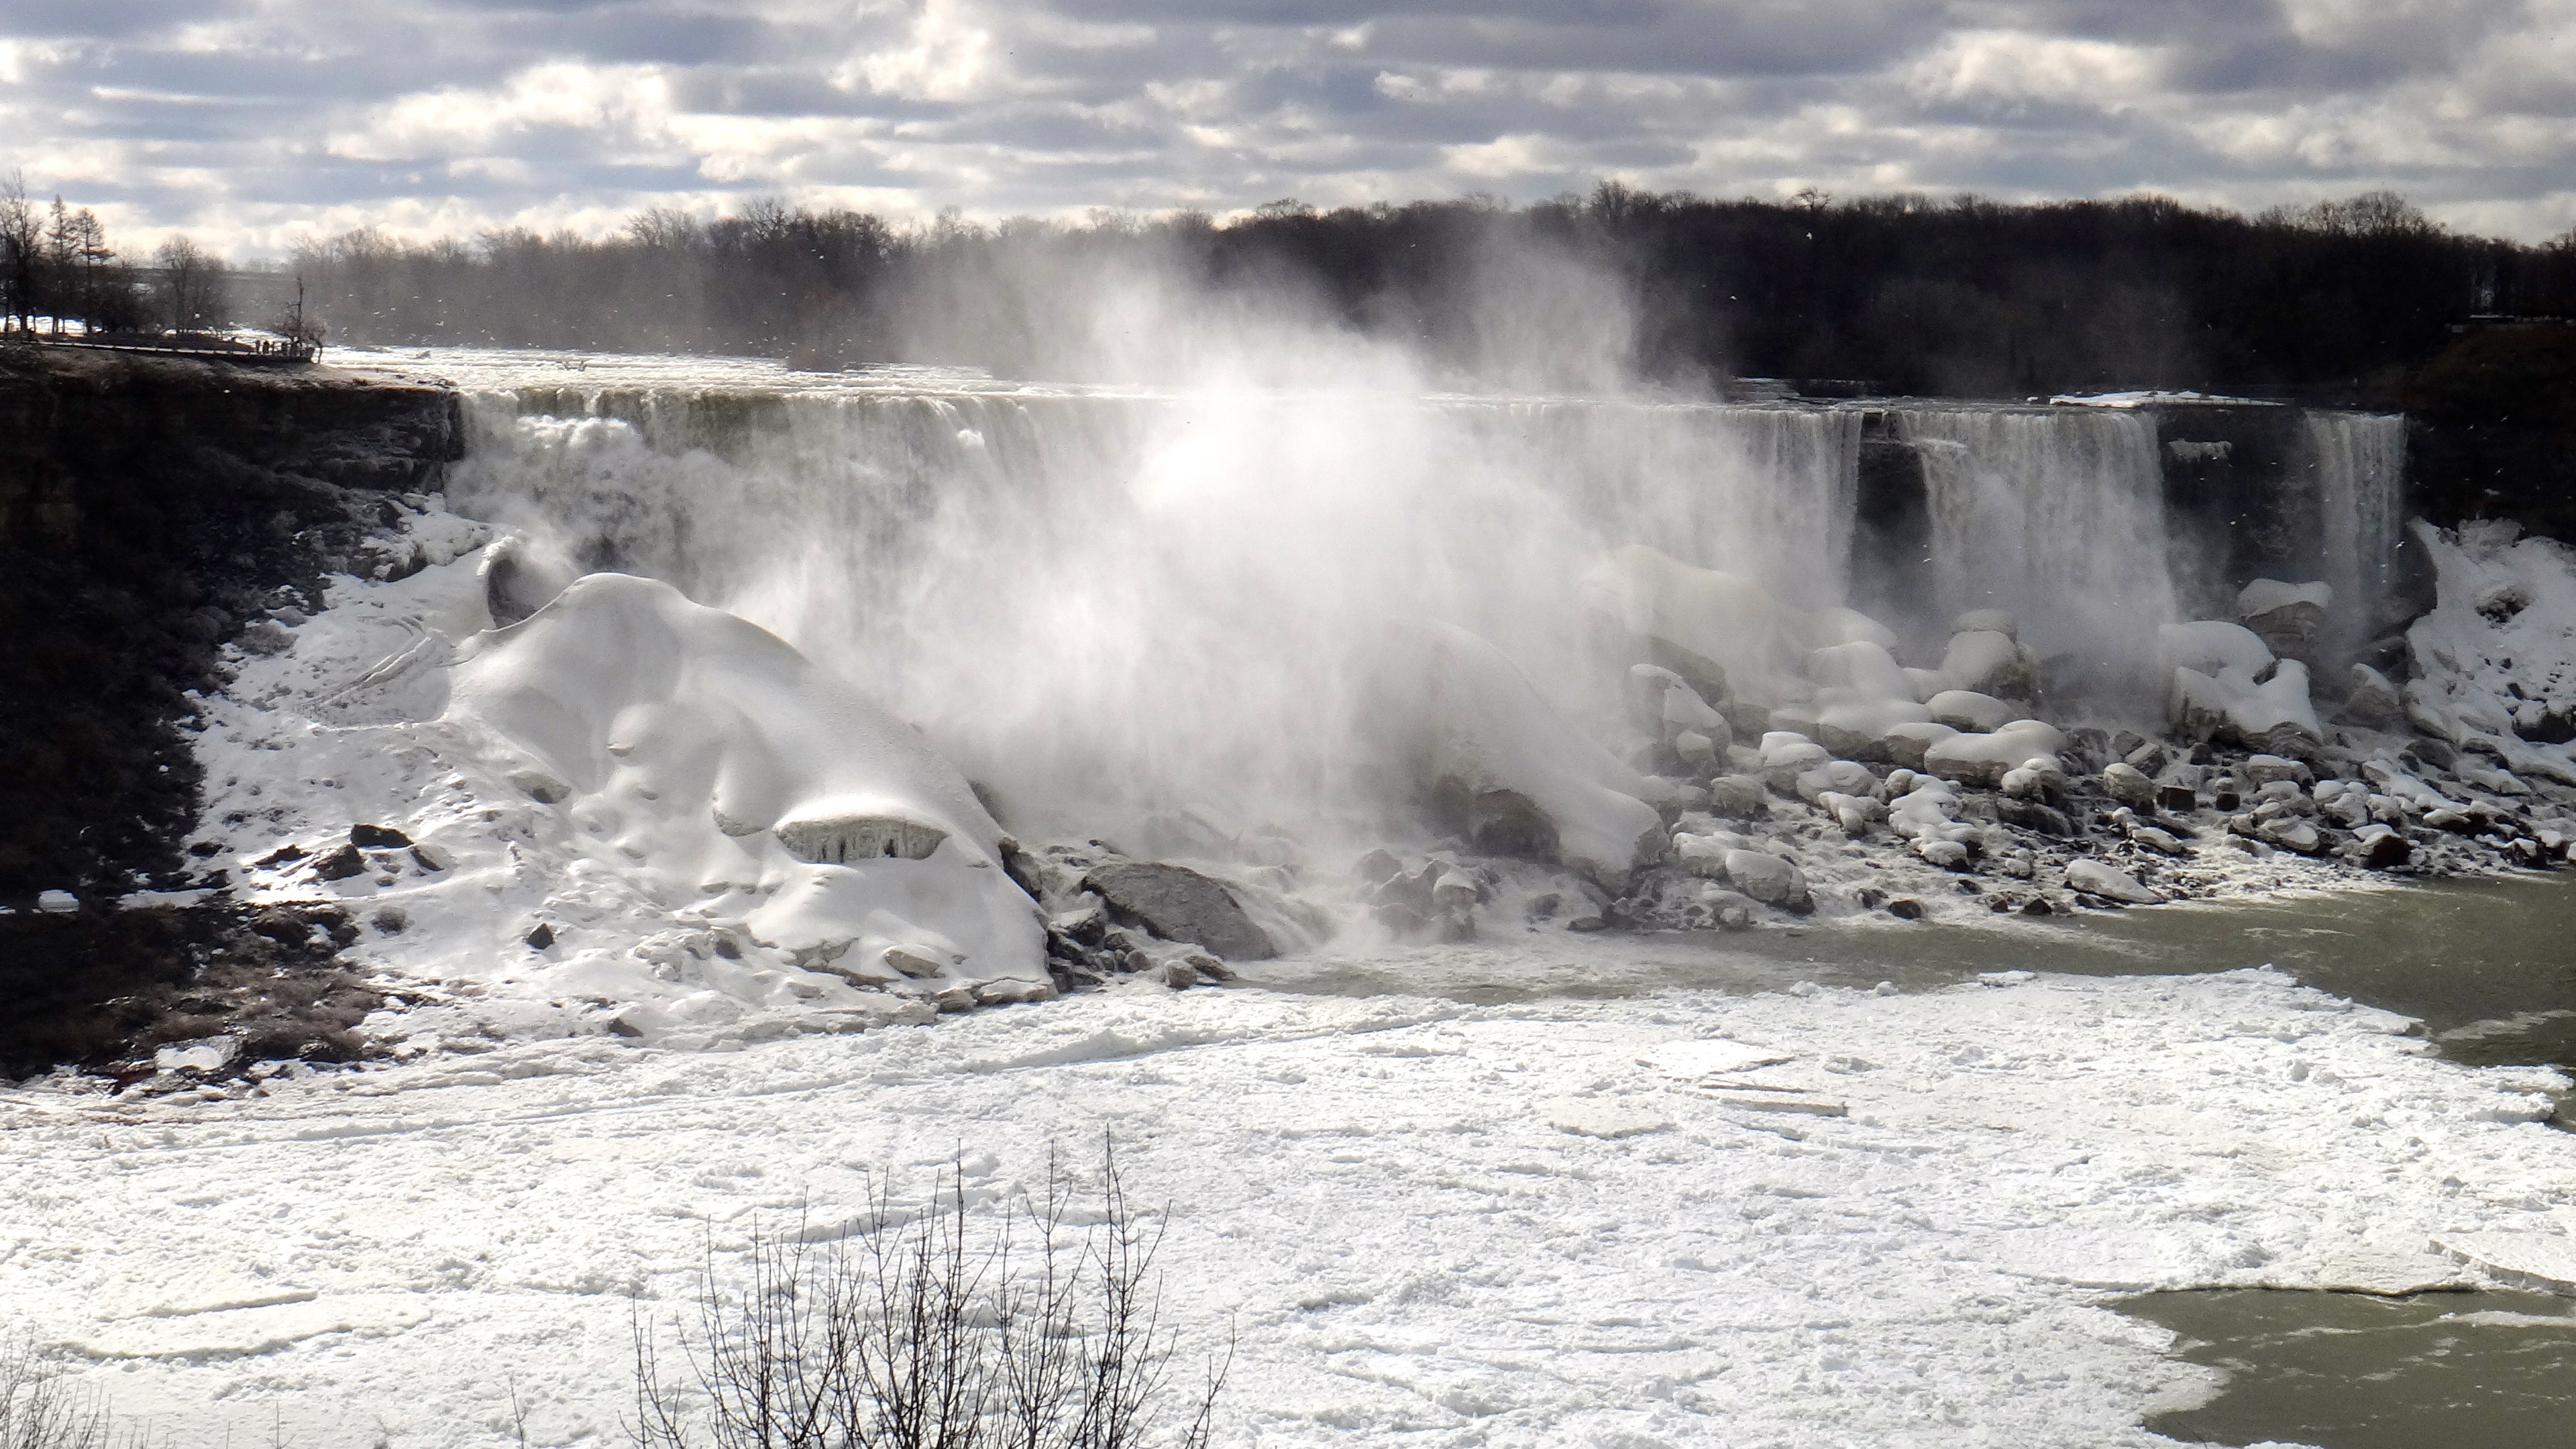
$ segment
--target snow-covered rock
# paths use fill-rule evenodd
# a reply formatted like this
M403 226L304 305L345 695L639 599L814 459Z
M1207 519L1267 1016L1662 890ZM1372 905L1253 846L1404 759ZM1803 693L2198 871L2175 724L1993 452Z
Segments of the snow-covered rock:
M1992 732L1960 733L1931 745L1925 752L1925 770L1942 778L1991 788L1999 785L2007 771L2044 757L2062 772L2063 766L2054 759L2066 744L2064 733L2042 721L2024 719L2009 722Z
M2389 730L2401 729L2406 723L2405 701L2397 686L2379 671L2365 664L2355 663L2350 668L2346 699L2341 712L2343 718L2367 728Z
M2241 624L2257 635L2275 655L2316 665L2318 641L2334 594L2326 583L2292 584L2270 579L2256 579L2240 591L2235 606Z
M1934 694L1926 703L1936 721L1958 732L1990 733L2013 719L2017 712L2013 707L1989 695L1966 689L1950 689Z
M2406 640L2415 678L2404 688L2405 713L2416 728L2437 739L2490 751L2516 773L2576 784L2576 549L2547 538L2520 538L2512 523L2471 523L2450 534L2418 521L2413 528L2437 571L2436 606L2409 628Z
M2144 885L2127 873L2093 859L2080 857L2068 863L2065 880L2070 889L2129 904L2154 904L2166 899L2162 894Z
M2158 787L2142 770L2123 762L2108 765L2102 773L2105 789L2115 799L2127 805L2143 809L2153 806L2157 801Z
M782 953L808 972L871 986L916 979L967 985L1000 978L1046 981L1039 910L1000 868L1002 833L959 774L909 728L763 630L650 580L603 573L581 579L523 623L469 642L443 721L503 773L539 774L563 788L551 803L582 869L616 872L631 890L665 903L674 925L723 932ZM572 920L573 937L544 968L558 993L677 998L707 990L749 1007L784 1006L820 987L747 963L585 948Z
M2169 718L2175 730L2194 738L2223 740L2251 748L2310 753L2320 746L2324 736L2310 695L2307 667L2293 658L2274 663L2270 676L2258 682L2254 673L2238 664L2224 665L2214 676L2186 666L2174 670L2169 707Z
M2029 698L2036 689L2036 660L2006 632L1982 629L1964 629L1952 636L1939 670L1951 689L2023 699Z
M1550 707L1512 662L1485 640L1455 625L1432 623L1411 631L1413 669L1387 685L1393 713L1413 735L1406 752L1415 782L1443 816L1487 853L1559 862L1607 887L1621 886L1638 866L1660 854L1666 841L1655 804L1669 797L1669 787L1632 769Z
M2216 620L2161 625L2158 636L2160 656L2165 669L2189 669L2208 676L2229 669L2240 669L2250 678L2272 663L2276 655L2259 635L2239 624Z

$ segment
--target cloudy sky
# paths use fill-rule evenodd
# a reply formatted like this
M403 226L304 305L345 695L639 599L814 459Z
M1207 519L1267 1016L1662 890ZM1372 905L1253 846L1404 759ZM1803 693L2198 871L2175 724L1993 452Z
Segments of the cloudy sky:
M1017 0L0 0L0 171L20 166L31 188L95 205L129 243L178 227L243 256L275 251L299 234L373 223L407 235L464 234L499 224L599 232L648 203L714 210L763 193L918 217L951 205L981 217L1194 206L1219 213L1287 196L1318 204L1486 193L1528 201L1608 179L1722 195L1972 190L2009 199L2150 191L2249 209L2393 185L2455 226L2539 241L2576 225L2576 0Z

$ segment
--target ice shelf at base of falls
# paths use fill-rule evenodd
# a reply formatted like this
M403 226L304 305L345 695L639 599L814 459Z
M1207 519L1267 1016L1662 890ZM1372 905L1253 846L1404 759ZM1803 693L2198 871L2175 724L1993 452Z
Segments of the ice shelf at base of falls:
M2218 1382L2108 1300L2123 1291L2209 1287L2428 1289L2485 1281L2427 1246L2435 1240L2521 1272L2570 1230L2576 1142L2533 1119L2564 1079L2529 1069L2469 1069L2429 1054L2394 1021L2264 972L2134 980L2012 973L1920 995L1828 988L1474 1006L1430 996L1360 999L1259 990L1107 993L908 1030L685 1057L590 1042L517 1043L400 1068L276 1078L256 1098L139 1102L55 1085L0 1094L0 1204L14 1233L86 1249L0 1257L0 1300L75 1376L172 1449L340 1441L354 1417L395 1449L471 1449L512 1440L515 1393L531 1444L615 1441L632 1409L638 1325L672 1355L706 1263L733 1287L754 1230L824 1242L851 1230L889 1186L908 1210L950 1169L979 1207L1041 1185L1051 1151L1081 1170L1105 1134L1158 1233L1164 1327L1179 1334L1184 1390L1209 1349L1234 1348L1216 1439L1300 1449L1361 1443L1958 1445L2155 1447L2140 1419ZM1409 977L1488 984L1568 955L1488 945L1405 952L1385 964ZM1804 1095L1845 1114L1764 1110Z

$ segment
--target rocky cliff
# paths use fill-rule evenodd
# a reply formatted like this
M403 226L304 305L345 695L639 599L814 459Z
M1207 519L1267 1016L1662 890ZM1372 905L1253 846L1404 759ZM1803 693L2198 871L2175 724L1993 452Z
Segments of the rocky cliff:
M437 488L462 432L452 393L364 380L312 365L276 368L20 344L0 349L0 904L13 912L0 920L0 1072L29 1069L54 1050L89 1056L111 1032L82 1016L110 997L196 978L260 938L221 918L150 930L132 922L84 928L38 903L109 903L136 889L192 885L185 848L201 785L186 738L199 694L225 682L224 646L259 649L266 615L316 606L327 573L402 567L369 551L368 539L400 515L403 495Z

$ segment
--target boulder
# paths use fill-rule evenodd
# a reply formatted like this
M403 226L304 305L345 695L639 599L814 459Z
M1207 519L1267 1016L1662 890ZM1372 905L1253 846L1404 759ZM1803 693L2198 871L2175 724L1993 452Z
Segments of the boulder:
M2376 870L2394 869L2409 864L2413 855L2413 846L2403 835L2384 825L2365 825L2356 834L2357 851L2354 858L2366 868Z
M1897 724L1887 731L1883 741L1889 762L1898 766L1919 770L1923 768L1925 751L1932 745L1960 733L1955 727L1935 722Z
M1846 691L1828 690L1820 696L1816 722L1817 740L1839 759L1896 762L1902 752L1920 754L1910 739L1900 743L1895 734L1902 730L1920 730L1933 724L1930 710L1910 699L1841 697Z
M2157 787L2156 804L2158 809L2166 813L2186 814L2198 809L2198 795L2191 787L2177 784L2162 784Z
M1952 688L2020 699L2031 698L2036 686L2035 661L2006 633L1990 630L1962 630L1951 637L1940 671Z
M2256 838L2274 846L2303 854L2315 854L2322 846L2322 837L2315 826L2295 816L2284 815L2257 823Z
M2269 579L2256 579L2239 592L2236 609L2239 620L2277 656L2299 660L2312 666L2318 664L2318 642L2332 597L2331 587L2321 582L2295 585Z
M1707 782L1708 808L1712 814L1737 818L1768 815L1769 809L1766 781L1758 777L1742 774L1715 776Z
M2293 759L2269 754L2256 754L2247 758L2238 769L2244 779L2258 788L2280 780L2304 785L2314 780L2314 774L2309 767Z
M1762 772L1769 786L1785 794L1793 793L1798 776L1809 770L1819 768L1830 761L1831 755L1823 746L1795 732L1774 731L1763 735L1759 749Z
M1942 778L1989 788L1999 786L2005 773L2041 757L2053 758L2064 745L2064 735L2054 727L2038 720L2011 721L1992 733L1960 733L1926 748L1925 770Z
M1726 879L1737 891L1762 903L1794 911L1811 909L1812 901L1807 882L1797 865L1781 857L1748 849L1726 851L1723 862Z
M1115 917L1139 925L1164 940L1194 943L1227 960L1260 960L1275 957L1278 948L1219 882L1184 867L1154 862L1120 862L1094 867L1084 879L1084 887L1099 894Z
M2123 762L2107 766L2102 773L2105 790L2116 800L2136 808L2153 808L2158 795L2158 786L2139 768Z
M2160 904L2165 898L2162 894L2142 884L2128 874L2101 862L2087 858L2079 858L2070 862L2066 869L2066 884L2071 889L2129 904Z
M1913 847L1918 856L1938 867L1955 870L1964 868L1969 858L1969 849L1960 842L1928 836L1916 838Z
M2379 671L2365 664L2351 666L2347 695L2341 711L2343 719L2366 728L2388 731L2402 729L2407 721L2404 697L2395 684Z
M2188 848L2181 840L2165 830L2150 826L2136 826L2129 831L2128 837L2133 843L2169 856L2180 856L2188 853Z
M1926 704L1934 720L1957 731L1967 733L1991 733L2015 717L2016 711L2004 702L1989 695L1965 689L1949 689L1935 694Z
M1996 818L2003 824L2061 838L2074 834L2073 824L2064 813L2045 804L2029 800L2007 798L1996 803Z

